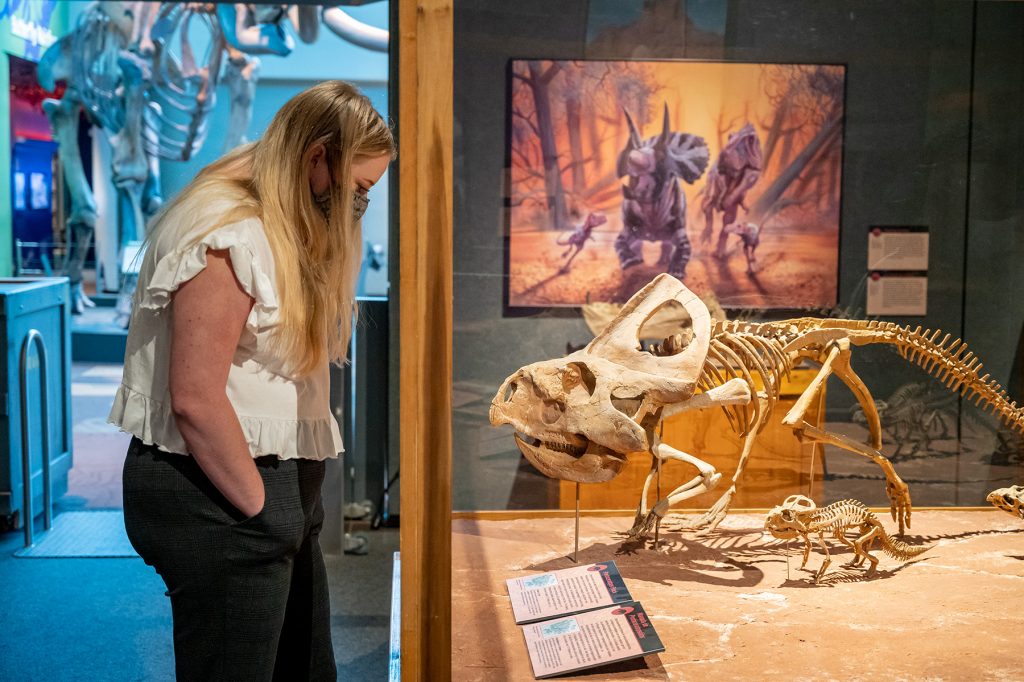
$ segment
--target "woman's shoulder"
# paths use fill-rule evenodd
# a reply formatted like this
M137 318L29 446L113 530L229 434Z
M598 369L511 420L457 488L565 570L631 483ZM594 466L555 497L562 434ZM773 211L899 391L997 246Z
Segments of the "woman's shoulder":
M249 205L223 197L208 199L194 197L176 206L163 220L153 245L159 255L185 251L200 245L210 248L226 248L236 245L244 246L260 255L269 254L269 247L261 218Z

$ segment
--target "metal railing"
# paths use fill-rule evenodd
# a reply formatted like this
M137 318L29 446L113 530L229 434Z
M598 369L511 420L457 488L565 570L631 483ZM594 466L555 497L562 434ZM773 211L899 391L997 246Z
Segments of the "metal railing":
M52 276L56 272L61 272L68 252L68 246L66 242L35 242L19 240L15 240L14 247L14 273L16 277L32 275Z
M20 393L23 497L24 547L29 548L33 546L33 500L28 398L28 362L30 346L35 345L39 362L42 444L42 462L44 521L44 529L49 530L52 525L51 479L50 475L49 400L46 347L40 332L35 329L30 329L22 345L20 357L19 375Z

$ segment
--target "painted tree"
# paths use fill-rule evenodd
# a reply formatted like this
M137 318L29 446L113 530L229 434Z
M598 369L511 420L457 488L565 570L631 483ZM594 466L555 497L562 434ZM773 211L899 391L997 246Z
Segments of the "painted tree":
M524 82L532 95L533 100L536 132L539 138L548 212L548 229L564 230L569 228L568 214L556 141L549 86L561 69L561 65L557 62L528 61L526 73L514 72L514 77Z
M517 62L513 75L511 114L513 206L540 209L544 216L542 223L546 229L565 230L575 214L593 210L612 210L621 200L621 189L614 170L620 144L628 135L623 110L630 110L641 126L650 120L660 87L644 65L603 62L535 62Z
M786 98L794 116L807 122L800 127L799 133L815 131L789 164L780 170L775 179L751 206L750 219L759 223L792 203L798 203L802 200L797 197L784 197L792 184L820 158L829 158L833 149L837 149L839 144L843 117L843 71L837 67L814 65L808 66L786 67L792 70Z

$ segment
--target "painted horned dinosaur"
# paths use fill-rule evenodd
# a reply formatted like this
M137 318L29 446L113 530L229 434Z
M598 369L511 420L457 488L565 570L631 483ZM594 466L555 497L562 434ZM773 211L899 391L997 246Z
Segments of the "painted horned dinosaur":
M631 298L608 327L585 348L562 358L533 363L507 377L491 403L491 425L512 425L517 445L530 462L547 477L584 483L609 481L619 473L631 452L651 452L652 466L642 492L631 537L642 538L673 504L714 489L722 476L710 464L661 442L656 429L662 418L689 410L721 407L744 441L730 486L706 513L683 523L685 528L709 532L725 517L757 435L766 424L778 400L782 377L805 359L821 365L818 374L782 420L801 441L829 443L869 459L882 469L892 514L902 532L910 526L912 507L910 491L882 451L882 431L874 399L849 362L853 346L888 344L944 382L947 387L981 403L1018 430L1024 431L1024 410L1009 402L1002 388L981 371L981 364L958 338L950 342L950 335L887 323L834 319L802 318L763 323L713 322L704 303L673 276L661 274ZM852 390L864 412L870 436L865 444L807 423L804 416L822 385L833 374ZM676 334L644 350L638 340L641 328L659 309L674 302L683 306L692 321L692 339ZM695 467L697 475L648 508L647 497L659 460L683 462Z
M792 495L786 499L782 505L774 507L767 515L764 529L779 539L803 538L804 548L801 569L806 566L811 548L810 535L817 535L825 555L823 562L815 574L813 582L818 584L832 560L824 536L830 535L852 549L855 556L846 566L859 567L867 560L870 564L866 572L869 577L877 567L879 560L869 552L873 543L879 541L883 553L897 560L905 561L926 551L930 546L913 547L889 536L881 522L863 503L851 499L843 500L819 509L811 499L801 495ZM852 529L858 534L852 542L845 534Z

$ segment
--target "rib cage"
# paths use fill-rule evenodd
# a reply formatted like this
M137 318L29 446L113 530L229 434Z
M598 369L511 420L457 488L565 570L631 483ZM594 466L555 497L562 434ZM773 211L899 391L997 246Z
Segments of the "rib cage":
M987 374L981 375L982 364L961 340L941 331L903 326L891 322L850 320L826 318L798 318L774 322L729 321L716 323L698 386L704 392L738 377L747 381L753 395L758 395L753 376L759 375L767 402L766 409L770 412L777 398L782 376L787 374L799 357L799 353L787 353L785 348L824 352L828 341L846 337L855 345L886 344L895 346L902 357L915 363L943 383L947 388L991 412L1010 427L1024 433L1024 408L1010 401L1003 387ZM723 408L733 427L745 436L757 422L759 404L755 399L749 407L737 406ZM678 352L683 340L681 335L676 335L651 348L651 353L669 355Z
M697 385L700 390L706 392L736 378L744 380L747 384L751 395L756 396L761 393L765 400L763 407L760 401L753 399L749 405L723 406L723 410L732 427L744 437L759 423L761 429L767 422L760 419L762 409L770 414L777 400L783 376L788 376L793 360L783 349L783 344L776 338L744 332L722 332L720 325L715 328ZM677 353L683 341L682 335L675 335L649 349L653 354L663 356Z
M883 552L894 559L904 561L919 555L930 548L926 546L914 547L891 537L874 514L859 500L845 499L811 511L797 513L807 517L805 522L808 533L827 533L838 534L849 528L856 526L878 527L881 531L880 538Z

